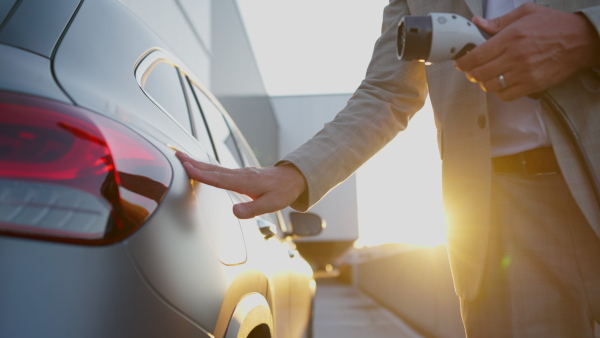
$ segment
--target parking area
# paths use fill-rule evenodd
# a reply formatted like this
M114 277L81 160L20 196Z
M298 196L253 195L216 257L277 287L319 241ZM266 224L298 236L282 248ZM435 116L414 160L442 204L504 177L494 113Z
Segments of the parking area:
M325 338L340 337L351 338L360 337L397 338L405 337L412 338L424 337L413 330L396 316L373 300L352 286L341 282L334 278L320 278L316 280L318 286L315 306L314 329L314 338Z

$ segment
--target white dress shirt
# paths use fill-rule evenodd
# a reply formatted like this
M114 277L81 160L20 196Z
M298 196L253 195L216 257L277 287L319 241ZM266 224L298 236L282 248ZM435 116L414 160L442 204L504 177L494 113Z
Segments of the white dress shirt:
M494 93L488 93L488 110L490 122L491 140L491 156L494 157L515 154L524 151L547 146L551 144L544 124L542 119L540 102L527 97L509 102L500 101ZM520 0L483 0L484 10L484 17L488 19L492 19L503 15L511 11L515 8L525 3L534 1ZM511 78L505 78L506 82L510 86Z

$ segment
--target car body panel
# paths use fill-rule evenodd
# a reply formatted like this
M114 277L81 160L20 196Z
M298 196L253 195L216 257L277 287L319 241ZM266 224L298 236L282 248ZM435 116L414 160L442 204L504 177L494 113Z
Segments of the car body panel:
M29 94L48 98L66 103L72 103L66 95L65 95L52 77L50 60L44 57L10 46L0 44L0 78L0 90L5 90Z
M74 337L152 337L167 336L188 337L209 336L205 331L172 310L155 296L136 272L122 244L99 247L86 247L7 237L0 237L0 297L3 305L10 304L10 308L0 305L0 337L54 337L59 338Z
M0 68L18 80L0 79L0 89L45 97L79 106L105 116L130 128L160 151L170 164L173 174L167 193L153 214L136 233L116 244L96 247L5 237L0 236L0 336L97 337L134 337L191 336L224 337L249 332L256 326L266 325L276 337L299 337L304 334L315 290L311 267L300 256L291 254L296 247L281 229L287 229L280 215L265 215L277 228L277 234L271 237L261 233L256 219L238 220L231 212L232 205L248 198L190 181L174 150L181 150L202 161L216 163L216 148L195 138L196 130L188 131L144 91L135 71L145 59L157 52L163 53L166 61L177 67L182 81L190 78L196 89L183 88L187 106L203 103L190 100L195 95L201 95L222 114L233 134L235 147L239 147L246 165L257 166L256 159L231 119L198 78L173 55L168 46L126 7L114 0L85 0L75 11L74 17L63 18L61 22L68 28L50 54L52 59L20 49L0 44ZM197 123L205 123L205 119L196 116ZM30 320L41 325L27 325Z
M204 223L201 213L202 209L198 210L194 187L200 185L190 183L183 168L174 168L174 179L169 191L160 208L138 233L130 238L127 244L128 249L139 268L153 289L176 308L196 322L212 331L215 325L218 312L214 311L215 307L219 308L225 296L227 289L233 278L228 275L227 266L220 262L213 250L214 239L206 228L212 225ZM227 193L210 189L215 195ZM172 153L171 161L178 161ZM210 207L203 210L210 212ZM203 186L198 188L204 190Z

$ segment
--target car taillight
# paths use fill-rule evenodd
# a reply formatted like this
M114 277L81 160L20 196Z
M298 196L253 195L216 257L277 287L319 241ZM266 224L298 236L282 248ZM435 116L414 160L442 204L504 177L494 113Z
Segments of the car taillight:
M0 93L0 234L83 244L109 244L122 240L139 228L155 210L166 193L172 177L172 170L168 161L153 145L128 128L108 118L81 108L45 99L18 94Z

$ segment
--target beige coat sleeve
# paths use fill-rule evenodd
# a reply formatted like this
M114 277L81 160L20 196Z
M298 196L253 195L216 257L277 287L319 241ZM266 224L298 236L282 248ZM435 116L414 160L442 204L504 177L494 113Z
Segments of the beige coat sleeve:
M393 0L384 10L381 38L377 40L372 58L367 71L366 76L343 110L317 134L296 150L281 159L292 163L304 174L309 188L292 206L296 210L305 211L316 203L330 190L345 180L365 162L396 136L398 132L406 128L409 120L423 105L427 95L424 64L416 62L404 62L397 59L396 43L397 27L402 16L409 14L405 1Z

